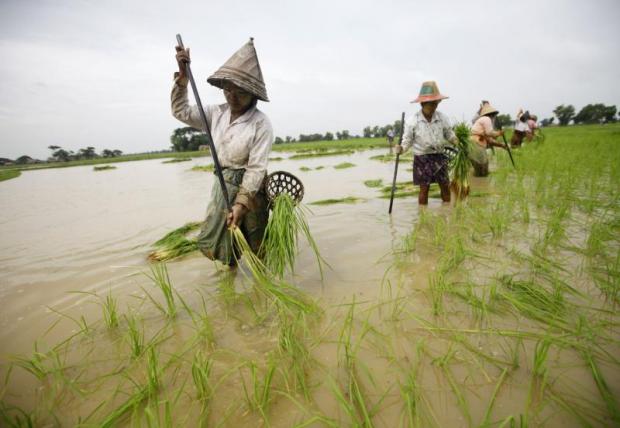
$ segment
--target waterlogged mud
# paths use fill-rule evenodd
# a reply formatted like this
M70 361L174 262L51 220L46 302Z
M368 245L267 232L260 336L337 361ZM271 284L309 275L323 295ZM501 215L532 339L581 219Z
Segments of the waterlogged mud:
M157 285L147 258L153 243L174 228L203 217L214 176L192 172L190 167L209 164L207 159L163 166L159 160L124 163L110 174L93 174L90 167L30 172L0 187L0 297L4 306L0 314L1 379L7 379L3 390L1 415L33 420L37 426L58 422L63 426L150 424L164 426L403 426L509 426L518 425L561 427L590 425L611 426L617 422L619 388L617 319L611 297L602 294L590 271L599 266L596 257L574 251L574 247L596 249L588 231L591 215L575 210L560 232L549 226L549 211L523 199L497 197L500 187L510 185L509 172L471 180L472 190L482 194L458 208L431 197L427 208L419 208L415 196L396 199L392 216L380 189L363 185L369 179L391 184L394 164L368 159L385 152L374 150L339 156L280 161L272 168L290 171L305 183L305 202L357 197L357 204L313 205L307 220L328 267L321 276L312 252L302 242L295 272L285 279L303 291L315 305L291 310L257 288L246 266L232 272L194 253L166 264L172 289L172 304ZM405 164L400 165L398 182L412 178ZM617 235L602 242L605 251L617 244ZM357 166L342 170L331 168L346 161ZM594 369L606 383L595 382Z

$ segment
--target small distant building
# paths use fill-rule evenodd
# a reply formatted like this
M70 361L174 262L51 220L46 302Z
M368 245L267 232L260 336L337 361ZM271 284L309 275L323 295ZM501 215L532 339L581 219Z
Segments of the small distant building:
M39 161L30 157L31 156L24 155L22 156L21 156L15 160L15 163L21 165L25 165L38 163Z
M12 160L7 158L0 158L0 166L10 165L14 165L16 163Z
M198 149L200 151L209 151L209 145L200 145Z

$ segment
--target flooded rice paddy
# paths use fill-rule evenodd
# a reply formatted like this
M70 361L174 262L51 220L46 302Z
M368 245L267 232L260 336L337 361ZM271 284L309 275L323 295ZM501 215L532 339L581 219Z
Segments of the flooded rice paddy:
M550 137L544 147L527 146L514 155L520 171L512 171L503 152L494 157L491 178L472 178L472 196L462 204L444 204L432 194L427 208L419 208L414 192L403 183L391 216L382 186L390 185L394 164L370 158L388 150L372 150L329 156L274 160L269 170L288 170L303 180L310 228L327 266L322 277L313 254L302 240L295 272L286 279L303 292L307 307L292 309L256 286L246 266L232 272L194 252L157 268L146 260L155 242L172 229L203 218L214 175L191 168L209 164L208 158L164 165L161 160L119 163L115 170L94 172L92 166L25 172L20 178L0 183L0 324L1 426L40 426L333 426L421 427L520 426L618 426L620 385L617 306L619 285L618 153L596 157L598 173L584 172L578 163L552 157L562 136ZM411 180L410 160L400 163L398 182ZM350 197L349 203L311 204Z

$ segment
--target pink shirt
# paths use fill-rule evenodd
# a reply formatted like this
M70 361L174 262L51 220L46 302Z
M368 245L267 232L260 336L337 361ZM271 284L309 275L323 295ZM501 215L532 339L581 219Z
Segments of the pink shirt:
M487 139L492 139L500 134L496 131L494 131L493 127L493 123L490 117L486 116L480 116L474 123L471 129L471 133L474 140L481 146L487 148Z
M527 122L528 126L530 130L533 130L537 128L536 121L532 120L534 119L529 119Z

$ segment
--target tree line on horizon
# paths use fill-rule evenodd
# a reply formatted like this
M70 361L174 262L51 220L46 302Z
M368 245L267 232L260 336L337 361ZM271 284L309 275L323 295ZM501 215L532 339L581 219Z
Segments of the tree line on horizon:
M559 126L565 126L572 122L576 124L590 124L616 122L617 106L607 106L600 104L587 104L577 113L573 105L559 105L553 111L555 117L542 119L540 123L542 127L553 125L557 117ZM389 131L393 130L395 137L401 133L401 121L397 119L394 123L381 126L377 125L364 127L361 135L351 135L349 130L344 130L333 133L329 131L325 133L300 134L297 138L289 136L281 137L275 136L274 144L305 142L343 140L362 138L386 138ZM207 139L204 133L192 127L182 127L174 130L170 138L172 150L178 152L199 150L200 146L208 145ZM496 123L502 127L514 126L514 121L509 114L499 114L496 119Z

